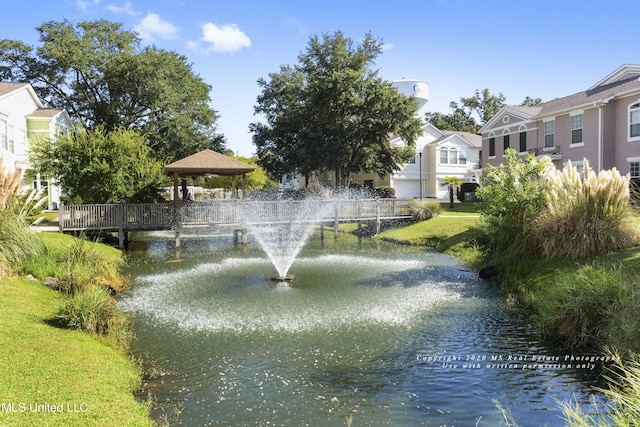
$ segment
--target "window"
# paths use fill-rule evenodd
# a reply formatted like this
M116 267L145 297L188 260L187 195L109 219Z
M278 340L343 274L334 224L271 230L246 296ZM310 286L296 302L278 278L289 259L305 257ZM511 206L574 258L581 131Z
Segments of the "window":
M14 129L14 128L11 124L8 127L8 146L7 148L9 152L14 153L15 153Z
M640 138L640 102L635 104L634 104L629 107L629 139Z
M490 138L489 141L489 157L495 157L495 138Z
M629 169L630 175L632 179L636 179L640 178L640 161L635 161L637 162L630 162L629 165Z
M440 151L440 163L443 164L447 164L449 163L448 158L448 151L446 148L442 148Z
M545 147L554 147L555 120L553 120L544 123L544 133Z
M7 123L6 119L2 118L0 118L0 149L7 150L8 150L8 144Z
M510 146L510 135L508 134L504 135L503 136L503 150L507 150Z
M458 164L458 154L459 154L456 150L452 149L451 149L449 158L450 164Z
M526 145L527 140L527 136L526 132L521 132L519 135L519 152L526 152L527 150Z
M582 133L583 135L583 114L579 114L571 116L571 144L579 144L583 142Z
M459 153L458 151L459 157L458 156L459 164L465 165L466 163L466 154L464 152L460 151Z

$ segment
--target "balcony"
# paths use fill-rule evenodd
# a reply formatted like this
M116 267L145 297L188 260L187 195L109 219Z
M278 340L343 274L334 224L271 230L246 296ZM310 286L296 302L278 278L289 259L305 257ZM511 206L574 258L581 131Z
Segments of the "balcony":
M563 157L562 149L558 147L538 147L531 149L527 150L527 152L532 154L538 159L544 157L548 157L552 160L561 160Z

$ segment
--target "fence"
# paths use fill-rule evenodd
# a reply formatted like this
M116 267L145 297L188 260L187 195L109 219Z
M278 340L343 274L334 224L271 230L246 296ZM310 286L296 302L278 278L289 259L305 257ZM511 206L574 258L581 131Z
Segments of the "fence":
M108 231L118 231L122 242L123 232L138 230L180 229L186 227L216 226L242 228L250 224L312 221L317 222L330 222L378 221L411 217L408 199L320 199L316 200L288 200L266 201L229 200L206 202L182 202L178 204L171 203L60 205L59 223L61 232L93 230Z

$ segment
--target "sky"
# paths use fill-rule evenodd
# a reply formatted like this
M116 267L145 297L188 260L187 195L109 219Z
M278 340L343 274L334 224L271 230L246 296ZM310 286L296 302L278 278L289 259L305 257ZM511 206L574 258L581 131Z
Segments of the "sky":
M251 156L255 152L248 125L261 119L253 114L257 96L262 92L256 81L279 71L281 66L297 64L299 55L306 51L310 37L339 31L357 43L367 32L382 42L383 50L373 66L385 80L414 79L429 84L429 101L419 112L450 113L449 102L474 95L476 89L488 89L493 94L504 94L507 104L518 105L528 96L546 101L576 93L587 89L624 64L640 64L638 30L639 0L611 0L607 2L592 0L413 0L391 1L367 0L37 0L7 2L3 7L0 39L20 40L32 46L39 46L37 27L48 21L68 20L73 23L102 19L122 23L125 29L138 32L143 46L152 45L184 55L195 73L211 86L211 107L218 112L218 131L225 136L227 148L242 156Z

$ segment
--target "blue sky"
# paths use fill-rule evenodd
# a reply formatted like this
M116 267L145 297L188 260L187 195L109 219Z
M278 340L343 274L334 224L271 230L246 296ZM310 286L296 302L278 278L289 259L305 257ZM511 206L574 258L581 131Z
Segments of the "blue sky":
M75 23L87 20L105 19L123 23L125 28L139 32L145 43L185 55L196 73L212 87L212 107L220 114L219 129L227 138L227 147L246 157L255 152L247 125L260 119L252 113L260 89L255 81L277 71L281 65L296 65L298 55L306 50L310 36L339 31L356 41L369 31L384 43L385 48L375 65L382 77L391 81L404 78L426 81L430 88L430 101L420 112L433 111L449 113L449 103L474 94L475 89L488 88L491 93L505 95L509 104L519 104L526 96L539 97L546 101L585 90L624 63L640 64L638 30L639 0L582 1L574 0L406 0L400 1L302 0L151 0L37 0L11 2L4 6L0 39L18 39L32 45L38 45L36 27L47 21L67 19Z

